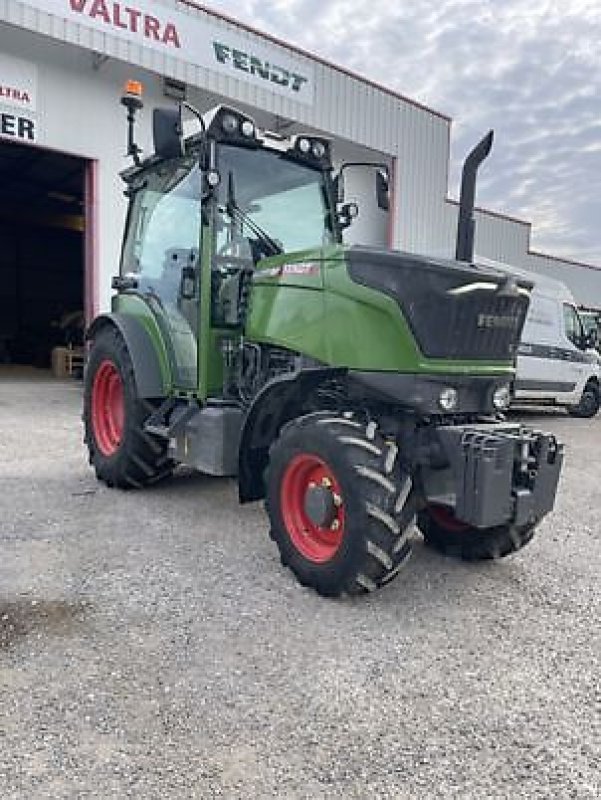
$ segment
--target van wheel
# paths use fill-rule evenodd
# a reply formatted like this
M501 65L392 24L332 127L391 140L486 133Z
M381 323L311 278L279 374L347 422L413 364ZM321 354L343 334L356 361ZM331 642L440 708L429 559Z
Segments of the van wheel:
M568 410L571 416L583 418L592 418L597 414L601 406L601 394L599 386L594 381L589 381L585 387L580 401L577 405L569 407Z

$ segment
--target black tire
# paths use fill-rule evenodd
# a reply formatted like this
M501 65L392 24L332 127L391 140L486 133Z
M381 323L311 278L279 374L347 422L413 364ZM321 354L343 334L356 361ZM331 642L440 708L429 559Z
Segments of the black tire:
M266 507L271 526L271 535L279 549L282 564L290 568L302 585L312 587L322 596L335 597L344 594L356 595L375 590L392 580L410 557L412 546L410 535L415 519L415 498L410 474L401 467L397 444L384 439L373 421L366 426L355 417L338 415L332 412L319 412L296 419L285 426L270 450L270 460L266 473L267 495ZM299 549L293 535L294 524L290 522L290 508L297 508L289 493L284 497L295 469L304 460L320 460L332 476L335 489L332 494L336 519L342 518L339 546L319 563ZM311 530L328 536L333 523L309 523ZM308 520L306 513L309 489L298 513L303 524ZM327 498L329 491L318 488Z
M109 486L125 489L140 488L169 476L173 469L173 462L167 457L167 442L144 431L144 424L159 402L138 398L136 391L134 372L127 347L119 332L113 326L102 328L93 341L85 373L84 402L84 441L88 448L90 464L94 467L97 478ZM108 447L106 441L106 435L98 412L94 413L94 394L101 370L121 380L123 420L121 435Z
M601 406L601 392L598 384L590 380L585 387L579 404L575 406L569 407L568 411L571 416L582 418L592 418L598 413Z
M503 558L523 548L533 538L536 526L532 524L520 528L511 524L485 529L479 529L457 523L450 513L440 509L432 510L427 508L418 514L418 526L424 537L426 544L445 555L469 561L476 561Z

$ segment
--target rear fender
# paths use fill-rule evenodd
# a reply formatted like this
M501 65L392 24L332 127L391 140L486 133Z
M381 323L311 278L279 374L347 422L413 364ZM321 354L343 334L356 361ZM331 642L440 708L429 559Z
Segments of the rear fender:
M247 413L243 426L240 443L239 458L239 498L241 503L259 500L265 497L264 473L269 460L269 449L272 443L278 436L283 425L301 414L308 395L325 381L346 374L346 368L309 368L277 377L264 386L254 399Z
M135 378L137 395L141 398L156 398L165 397L169 392L169 376L163 373L157 352L154 346L150 335L140 320L134 316L117 313L110 313L98 316L88 330L86 336L86 340L93 340L100 331L110 326L118 330L126 345L132 362Z

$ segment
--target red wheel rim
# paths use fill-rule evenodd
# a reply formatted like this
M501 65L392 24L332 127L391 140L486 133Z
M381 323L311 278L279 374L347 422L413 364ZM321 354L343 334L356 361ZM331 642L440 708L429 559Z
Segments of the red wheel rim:
M125 414L123 382L119 372L113 362L105 359L100 365L94 377L92 390L91 409L92 422L94 435L98 448L104 456L110 457L117 451L122 441L124 426Z
M447 531L455 533L463 533L470 529L469 525L457 519L450 508L440 505L432 505L428 507L429 514L436 524Z
M342 495L339 484L332 470L323 460L312 454L303 454L294 457L287 467L281 484L280 501L283 521L292 542L298 551L307 559L313 562L322 564L331 560L339 550L345 535L345 516ZM334 515L329 524L321 526L310 519L306 509L307 492L315 487L322 487L331 493Z

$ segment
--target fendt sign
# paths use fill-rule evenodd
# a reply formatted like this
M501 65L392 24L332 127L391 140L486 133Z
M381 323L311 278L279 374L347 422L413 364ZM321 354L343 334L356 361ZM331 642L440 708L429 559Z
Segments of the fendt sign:
M311 64L259 39L251 39L216 23L210 17L183 13L149 0L136 0L121 2L110 0L21 0L27 5L58 18L76 23L81 27L100 31L129 41L184 61L261 87L271 93L275 93L304 104L312 105L314 94L314 72Z

